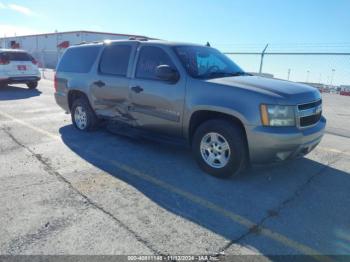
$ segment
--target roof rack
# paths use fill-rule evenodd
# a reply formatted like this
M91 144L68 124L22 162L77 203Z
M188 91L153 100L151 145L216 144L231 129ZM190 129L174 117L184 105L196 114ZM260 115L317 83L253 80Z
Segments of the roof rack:
M83 41L77 44L74 44L74 46L77 46L89 44L100 44L98 43L108 44L116 40L106 39L105 40L97 41ZM144 41L148 41L149 40L148 38L136 37L129 37L128 40Z
M100 41L83 41L79 43L74 45L75 46L83 45L88 44L97 44L102 42Z
M140 37L129 37L129 40L133 40L144 41L148 41L149 39L148 38Z

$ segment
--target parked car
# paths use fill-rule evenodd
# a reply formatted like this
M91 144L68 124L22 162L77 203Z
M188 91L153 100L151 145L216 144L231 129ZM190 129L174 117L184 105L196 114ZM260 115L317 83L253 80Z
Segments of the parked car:
M205 46L157 41L130 41L113 41L75 46L67 49L57 67L55 79L55 100L64 110L71 113L72 122L76 128L82 131L92 131L101 119L113 121L130 128L140 130L152 136L162 136L179 138L191 145L195 159L204 171L217 177L226 177L238 174L250 163L266 163L296 158L307 154L319 144L324 133L326 121L322 114L322 102L320 92L316 89L307 85L255 76L246 73L230 59L215 49Z
M5 86L9 84L18 84L16 83L27 84L28 88L32 89L36 88L41 77L37 64L36 60L32 56L26 52L22 50L8 49L0 49L0 86Z
M350 96L350 91L340 91L340 95L346 96Z

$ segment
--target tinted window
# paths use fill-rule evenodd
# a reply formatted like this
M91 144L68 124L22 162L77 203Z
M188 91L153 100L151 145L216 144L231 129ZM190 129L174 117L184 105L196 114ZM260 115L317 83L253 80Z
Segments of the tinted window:
M156 76L156 70L159 65L168 65L172 67L172 68L176 68L175 67L167 53L160 48L156 47L148 46L144 46L146 47L142 47L137 64L136 75L137 78L150 79L154 79L159 80Z
M125 45L113 45L106 47L103 53L101 60L99 69L101 74L109 74L113 75L126 76L127 74L128 67L131 51L131 46Z
M101 47L99 46L84 46L80 47L77 47L68 49L64 54L61 60L57 69L57 71L64 72L86 73L89 72L92 66L95 61Z
M1 59L12 61L31 61L33 60L32 56L27 53L23 52L5 52L0 54Z

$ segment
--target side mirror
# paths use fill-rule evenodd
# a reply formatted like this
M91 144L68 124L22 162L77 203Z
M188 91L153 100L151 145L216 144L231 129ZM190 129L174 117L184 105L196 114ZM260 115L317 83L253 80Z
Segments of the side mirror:
M161 65L157 67L156 71L156 75L159 79L163 81L167 81L172 83L176 83L179 79L180 77L178 71L172 68L168 65Z

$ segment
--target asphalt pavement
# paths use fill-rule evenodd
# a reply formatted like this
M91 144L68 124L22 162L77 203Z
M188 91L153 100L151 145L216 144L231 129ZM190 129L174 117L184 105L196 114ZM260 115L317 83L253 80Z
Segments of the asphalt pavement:
M277 165L254 167L239 178L220 180L207 175L200 171L188 150L179 146L114 135L102 128L92 133L80 133L71 124L70 116L65 113L55 104L53 82L43 79L36 90L30 90L20 85L0 89L0 254L45 255L71 254L80 255L113 255L117 254L150 255L225 255L259 254L266 257L272 255L312 255L315 259L326 261L336 258L331 255L350 255L350 98L333 94L323 94L324 112L328 120L327 132L319 146L304 158Z

